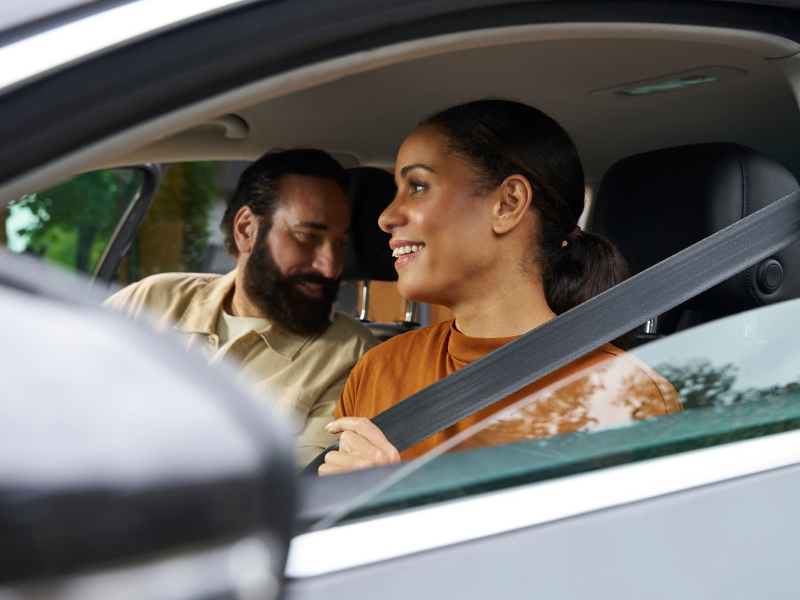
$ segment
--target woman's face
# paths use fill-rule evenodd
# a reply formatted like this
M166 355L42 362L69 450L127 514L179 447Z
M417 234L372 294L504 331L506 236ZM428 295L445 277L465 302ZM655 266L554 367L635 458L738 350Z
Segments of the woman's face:
M396 166L397 196L379 219L380 228L392 234L391 246L398 258L395 264L399 277L398 288L402 296L409 299L452 307L481 291L481 282L488 283L493 269L497 264L499 249L492 225L493 201L488 197L478 195L474 188L474 174L468 163L443 152L443 137L434 126L424 126L410 135L400 148Z

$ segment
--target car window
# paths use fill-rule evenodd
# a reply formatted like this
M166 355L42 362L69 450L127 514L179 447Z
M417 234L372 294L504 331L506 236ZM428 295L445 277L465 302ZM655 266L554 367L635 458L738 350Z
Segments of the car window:
M7 206L0 240L11 252L28 254L75 272L92 273L127 209L138 196L142 188L145 175L137 168L117 168L94 171L78 175L53 187L14 200Z
M346 521L491 491L791 430L800 427L800 364L795 332L800 323L800 299L730 316L659 340L579 372L520 401L410 464L405 476L350 508ZM658 395L651 382L670 383L680 398L684 411L651 418L636 412ZM663 377L663 381L648 370L648 366Z
M116 278L119 285L123 286L155 274L169 272L189 272L226 273L236 266L223 250L223 235L219 227L229 195L234 191L239 175L250 163L246 161L200 161L165 165L162 182L151 206L118 269Z

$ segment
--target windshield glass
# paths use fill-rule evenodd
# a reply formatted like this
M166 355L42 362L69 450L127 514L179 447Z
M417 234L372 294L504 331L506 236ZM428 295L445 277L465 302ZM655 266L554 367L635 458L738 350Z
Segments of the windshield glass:
M800 299L727 317L647 344L575 373L519 401L418 459L405 464L399 471L346 509L326 520L325 526L342 517L347 521L427 505L486 492L790 430L800 426L800 367L794 330L800 323ZM663 416L651 416L649 407L666 400L676 391L683 409Z

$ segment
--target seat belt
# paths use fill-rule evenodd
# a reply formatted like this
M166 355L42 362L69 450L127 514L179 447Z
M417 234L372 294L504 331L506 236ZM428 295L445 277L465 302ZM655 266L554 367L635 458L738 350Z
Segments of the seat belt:
M799 189L562 314L414 394L372 418L391 444L401 452L523 388L644 323L768 257L789 244L800 239L800 191ZM338 439L312 461L300 474L316 473L328 452L338 450Z

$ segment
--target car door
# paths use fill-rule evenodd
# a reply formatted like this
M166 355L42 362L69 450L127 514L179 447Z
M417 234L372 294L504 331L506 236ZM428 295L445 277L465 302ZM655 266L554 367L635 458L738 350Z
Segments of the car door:
M743 4L582 3L404 2L352 2L234 3L186 13L152 31L145 28L63 63L56 61L41 71L29 71L0 90L0 194L5 202L54 184L119 147L140 145L205 118L217 117L218 105L203 104L227 95L227 104L236 106L236 94L247 86L266 79L290 89L291 77L278 81L278 76L380 47L477 29L541 23L631 21L702 26L721 25L799 39L792 8L765 5L757 9ZM640 582L664 584L658 590L675 591L649 568L663 559L661 548L637 557L637 540L655 544L670 532L689 531L713 511L695 497L718 492L727 499L740 497L734 488L744 481L731 478L711 489L701 483L677 497L684 488L670 488L658 497L629 496L624 503L640 502L628 511L608 504L573 513L561 513L562 522L529 522L469 539L454 537L446 544L383 554L381 563L349 564L349 571L319 570L304 578L297 571L288 591L296 597L313 597L336 584L396 593L441 596L454 589L458 595L504 593L510 597L530 590L530 581L520 576L527 564L508 558L526 556L522 550L541 549L532 557L552 579L540 578L544 595L566 580L573 595L596 593L596 582L633 592L656 589L625 581L621 573L641 573ZM643 461L624 484L633 486L653 464ZM747 470L732 477L754 477L784 485L770 474ZM13 35L0 50L0 62L13 60ZM499 513L524 514L524 504L494 509ZM607 541L617 536L634 541L607 550ZM578 493L589 495L606 486L599 475L595 484ZM692 505L692 511L678 514L668 500ZM472 579L449 565L469 565ZM43 49L49 49L46 29L39 39ZM788 463L777 465L788 478L792 473ZM567 557L578 547L577 567ZM505 591L502 585L511 579L520 584ZM448 582L452 587L433 588L432 581ZM354 490L367 492L371 486L359 482ZM749 512L732 512L736 515L756 515L754 503ZM548 540L557 548L546 559ZM388 528L385 543L394 543ZM488 575L479 577L482 562ZM447 573L462 574L457 582ZM411 574L414 581L400 585ZM330 531L346 534L345 527ZM366 474L381 480L382 474Z
M347 496L349 487L372 487L342 506L329 503L327 514L314 514L307 490L299 516L318 523L294 540L287 569L289 598L333 597L368 598L380 590L381 597L486 597L522 598L540 594L560 598L614 597L627 598L687 596L705 598L793 597L797 589L791 573L793 539L800 527L793 510L800 487L798 480L800 385L793 323L800 317L800 301L794 300L717 320L639 347L610 364L593 368L532 395L416 462L386 468L383 481L368 473L339 476L320 484L330 498ZM654 366L679 392L685 412L645 420L609 419L608 409L626 411L624 404L642 398L630 364L635 359ZM516 428L530 431L530 422L550 423L539 414L577 384L585 388L582 403L562 419L583 419L585 424L575 433L519 439Z

